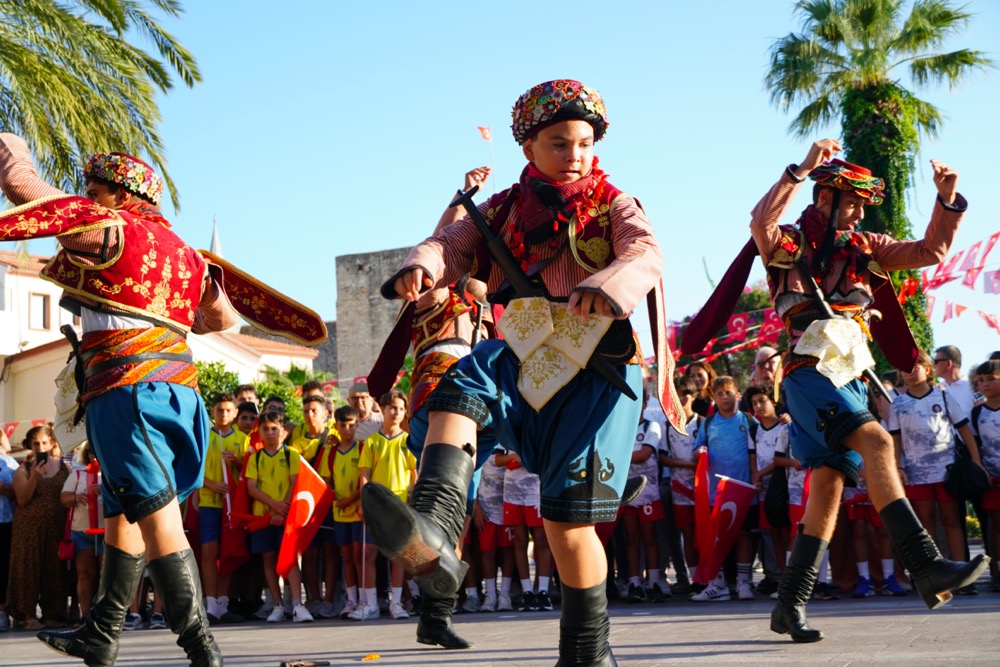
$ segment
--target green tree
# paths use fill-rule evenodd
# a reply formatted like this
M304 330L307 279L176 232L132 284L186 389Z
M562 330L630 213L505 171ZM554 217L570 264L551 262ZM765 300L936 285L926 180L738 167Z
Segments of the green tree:
M214 362L208 363L196 361L195 365L198 371L198 380L199 390L206 405L210 405L214 397L222 393L232 392L239 383L239 378L236 373L228 370L222 362Z
M157 127L161 119L156 99L157 92L168 92L173 86L172 72L189 88L202 79L193 56L163 29L154 13L174 18L182 13L179 0L0 0L0 128L22 135L34 151L42 175L68 193L79 190L84 159L95 151L122 151L146 156L164 178L175 206L179 205L176 190L167 172L162 142ZM155 54L131 44L129 38L145 38L154 48Z
M765 79L773 103L784 111L801 106L789 129L793 134L804 137L840 118L846 160L866 166L886 181L886 199L880 207L868 207L861 229L912 239L912 230L905 211L905 193L912 181L920 136L936 136L943 119L940 109L918 98L900 83L899 77L906 72L914 89L945 83L952 89L971 74L993 65L982 52L966 49L942 52L943 43L965 27L972 15L950 0L916 0L907 15L903 0L801 0L795 7L803 22L802 31L778 39L771 47L770 67ZM932 345L932 331L924 313L925 297L920 292L906 303L906 314L919 345L928 350ZM900 272L892 278L896 286L914 272Z

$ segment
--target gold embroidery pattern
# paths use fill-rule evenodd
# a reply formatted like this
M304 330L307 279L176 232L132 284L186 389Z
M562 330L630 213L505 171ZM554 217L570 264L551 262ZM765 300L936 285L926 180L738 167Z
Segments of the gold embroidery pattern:
M610 245L602 238L592 238L587 240L577 239L577 247L582 250L589 260L600 270L606 268L606 261L610 253Z
M0 240L16 240L41 236L51 236L59 234L65 229L71 229L78 220L91 216L100 218L91 222L91 226L96 225L104 220L118 221L107 208L98 204L77 198L70 201L62 207L56 207L51 210L38 210L36 201L6 212L0 218L14 218L13 222L4 222L0 227ZM31 212L20 212L26 208Z
M532 334L540 328L549 326L549 304L543 299L518 299L512 301L503 314L503 319L505 327L510 329L504 334L516 333L517 337L523 340L530 338Z
M563 374L567 369L566 357L558 351L543 345L537 351L522 362L521 377L536 390L542 389L547 383Z

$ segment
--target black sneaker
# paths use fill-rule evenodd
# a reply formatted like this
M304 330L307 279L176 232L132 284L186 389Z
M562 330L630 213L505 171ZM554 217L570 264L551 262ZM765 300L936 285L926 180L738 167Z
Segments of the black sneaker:
M672 595L671 593L662 588L660 582L655 582L650 586L649 595L650 602L659 603L663 602Z
M542 591L537 593L535 597L536 604L534 610L541 611L551 611L554 609L552 601L547 591Z
M756 587L756 592L763 595L769 595L777 590L777 582L766 576Z
M681 596L691 595L692 591L692 584L688 581L679 581L669 587L672 595Z
M838 596L835 588L829 584L824 582L817 583L814 589L814 599L819 600L828 601L839 600L839 596Z
M640 583L637 587L635 584L629 583L627 599L629 603L637 603L646 602L647 598L645 590Z
M422 606L422 600L420 595L415 595L411 597L411 615L415 616L419 616L421 614Z
M534 593L530 591L525 591L522 595L520 607L520 611L525 612L538 610L538 605Z

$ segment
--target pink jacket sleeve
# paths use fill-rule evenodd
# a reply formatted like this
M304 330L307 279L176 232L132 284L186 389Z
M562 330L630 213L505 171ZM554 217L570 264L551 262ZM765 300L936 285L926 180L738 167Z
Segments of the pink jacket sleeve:
M758 248L759 253L765 266L770 263L774 250L780 240L781 232L779 228L779 222L785 211L795 196L802 182L794 179L786 169L780 178L756 205L751 212L751 234Z
M23 138L9 133L1 133L0 138L0 187L7 199L17 206L45 197L67 194L43 181L39 176L32 160L29 148Z
M967 206L965 198L956 194L955 205L946 207L937 199L923 239L915 240L897 240L887 235L871 233L867 234L875 261L886 271L913 269L933 265L942 261L948 253Z

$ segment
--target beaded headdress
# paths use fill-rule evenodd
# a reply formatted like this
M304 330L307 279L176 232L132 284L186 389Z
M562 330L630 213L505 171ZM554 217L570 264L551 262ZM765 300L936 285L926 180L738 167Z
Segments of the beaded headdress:
M809 178L822 185L836 188L844 191L851 192L866 200L869 205L880 205L885 197L885 184L883 179L873 176L869 169L837 159L833 159L814 169L808 174Z
M515 140L520 145L544 127L560 121L575 119L583 120L593 125L595 141L599 141L605 134L609 125L604 103L598 91L574 80L558 79L536 85L519 97L512 110L512 129Z
M91 156L84 168L84 178L99 178L120 185L134 194L141 195L149 199L154 205L158 205L163 192L164 183L161 177L157 175L152 167L139 159L127 154L118 152L96 153Z

